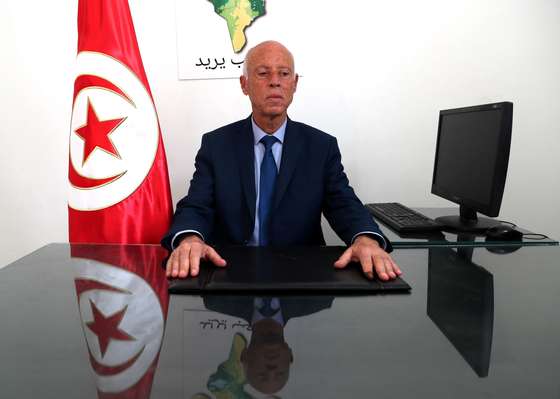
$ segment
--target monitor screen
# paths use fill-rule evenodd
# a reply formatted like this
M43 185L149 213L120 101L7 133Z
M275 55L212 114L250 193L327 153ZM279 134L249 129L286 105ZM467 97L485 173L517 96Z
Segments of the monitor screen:
M476 211L489 216L497 216L500 208L507 171L511 137L512 103L507 102L447 110L440 112L432 188L432 193L461 205L461 216L443 220L444 225L460 230L468 230L468 226L482 230L491 226L478 226Z

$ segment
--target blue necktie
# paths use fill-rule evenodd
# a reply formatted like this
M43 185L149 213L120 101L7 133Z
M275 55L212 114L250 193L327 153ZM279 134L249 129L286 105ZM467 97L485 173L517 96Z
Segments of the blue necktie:
M259 222L259 246L267 246L269 243L270 216L272 206L272 202L275 184L278 173L277 167L271 150L274 143L279 140L273 136L265 136L260 141L265 147L265 153L261 164L260 177L259 204L258 208Z

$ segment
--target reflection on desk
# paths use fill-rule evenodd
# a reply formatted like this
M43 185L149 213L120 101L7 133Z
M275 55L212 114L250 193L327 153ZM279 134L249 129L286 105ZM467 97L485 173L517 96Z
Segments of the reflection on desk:
M153 247L117 246L94 247L86 245L71 245L71 259L81 259L76 265L74 281L78 305L91 366L95 376L96 387L100 394L107 395L116 394L120 397L143 398L149 397L163 337L165 320L169 303L164 270L156 266L160 264L163 253Z
M285 338L284 329L290 320L310 315L331 307L334 297L284 297L204 296L204 305L208 310L220 313L210 313L195 311L184 311L185 327L199 324L200 328L184 328L184 342L198 342L200 346L184 346L183 362L186 366L183 380L185 385L184 390L187 397L212 397L252 398L251 392L270 395L277 393L285 386L289 379L291 366L296 356ZM222 342L231 340L231 346L227 352L211 353L212 348L219 348ZM189 372L194 368L200 369L202 373L209 376L206 382L198 380L200 374ZM216 367L211 365L216 357L220 358L227 357ZM201 347L205 349L203 355L199 351ZM200 317L207 321L199 321ZM206 384L207 391L203 389Z
M458 250L443 248L441 249L429 249L427 305L427 314L480 377L488 376L491 352L494 314L494 290L492 274L483 268L471 262L472 254L472 249L459 248Z
M117 398L134 391L142 398L219 399L235 392L238 397L330 398L351 397L401 398L413 395L417 398L559 398L560 343L558 246L524 247L502 256L481 248L396 249L393 254L414 290L407 295L268 297L166 295L167 281L160 263L165 255L158 246L83 245L79 251L64 243L46 246L0 271L0 351L4 365L0 369L1 398Z

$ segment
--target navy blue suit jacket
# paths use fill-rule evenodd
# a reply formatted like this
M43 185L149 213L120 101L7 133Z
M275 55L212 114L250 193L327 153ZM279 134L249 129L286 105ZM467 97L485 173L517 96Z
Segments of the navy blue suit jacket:
M367 231L381 233L378 226L353 191L344 172L339 149L335 138L317 129L288 119L282 151L282 157L274 195L269 237L273 246L325 245L321 224L322 212L337 234L348 246L356 233ZM171 228L162 241L162 245L171 250L171 241L177 232L184 230L196 230L203 235L207 243L215 245L245 245L253 234L255 216L256 198L254 163L254 139L250 117L203 135L201 146L195 160L195 170L187 196L178 202ZM392 248L386 238L388 252Z

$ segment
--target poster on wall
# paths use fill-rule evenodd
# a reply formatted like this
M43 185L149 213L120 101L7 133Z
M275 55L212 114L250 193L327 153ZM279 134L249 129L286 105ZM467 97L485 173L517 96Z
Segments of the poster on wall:
M298 48L304 48L301 39L295 40L299 33L288 23L294 17L290 12L296 6L295 1L253 0L176 0L176 18L178 69L178 79L184 80L237 78L242 74L245 55L250 48L265 40L276 40L282 42L291 50L298 62L298 72L301 76L301 63Z

